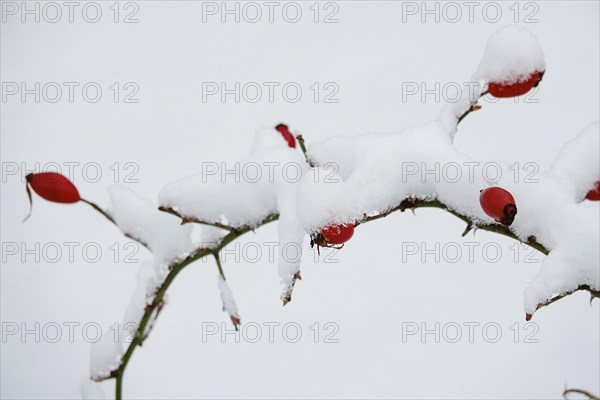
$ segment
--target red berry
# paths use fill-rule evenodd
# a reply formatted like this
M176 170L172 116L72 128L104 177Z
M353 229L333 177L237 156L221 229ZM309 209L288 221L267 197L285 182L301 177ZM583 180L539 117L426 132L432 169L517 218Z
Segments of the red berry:
M27 220L31 214L32 202L30 187L41 197L49 201L68 204L77 202L82 200L75 186L67 178L60 174L53 172L45 172L47 173L28 174L26 177L26 189L30 204L30 212L23 221Z
M488 85L488 92L493 96L499 98L507 98L520 96L525 94L538 85L543 76L544 72L535 72L525 79L517 82L508 84L491 82Z
M595 183L595 187L587 193L586 198L587 199L593 201L600 201L600 181L598 181Z
M346 242L351 239L354 233L354 224L343 224L341 225L334 225L328 226L322 229L321 232L328 244L338 245Z
M280 132L280 133L287 142L289 147L291 148L295 148L296 147L296 143L295 139L293 135L289 130L288 126L284 124L278 124L275 128L276 130Z
M81 198L75 186L67 178L60 174L52 172L30 174L26 177L28 185L41 197L49 201L68 204L78 202Z
M500 187L491 187L484 190L480 191L480 203L483 210L486 214L504 225L508 226L512 224L517 213L516 203L511 193Z

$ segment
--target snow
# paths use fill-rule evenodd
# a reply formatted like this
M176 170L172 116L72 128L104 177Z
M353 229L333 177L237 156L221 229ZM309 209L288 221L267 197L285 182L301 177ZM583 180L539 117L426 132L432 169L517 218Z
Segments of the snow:
M101 400L106 399L100 383L93 381L87 377L82 380L80 389L81 395L82 400Z
M262 220L270 215L279 214L279 249L280 253L279 272L284 289L282 297L289 293L294 275L299 269L299 259L284 258L283 253L290 245L301 250L304 234L304 230L296 216L297 184L309 169L300 150L290 148L279 132L272 127L264 127L256 131L254 146L249 156L242 161L228 165L222 164L217 166L218 171L210 170L205 165L203 173L182 180L166 186L159 195L159 205L176 209L181 215L212 223L220 223L236 228L258 225ZM219 238L219 232L209 228L201 240L210 244Z
M598 123L592 123L562 149L551 169L535 176L535 182L524 179L527 171L521 166L516 180L514 166L499 160L482 160L458 150L453 144L458 117L476 101L486 82L516 82L529 76L532 72L545 70L544 55L536 37L524 29L510 26L501 29L490 37L479 67L472 77L480 83L473 89L464 91L460 101L445 105L438 117L429 122L394 133L373 133L351 137L333 137L307 146L307 156L317 167L310 169L300 149L292 149L273 127L257 129L253 147L248 157L238 162L226 164L205 163L198 167L201 173L167 185L158 195L158 205L173 209L186 218L225 225L232 228L255 227L268 216L278 215L279 254L278 273L283 286L282 299L290 296L298 273L306 235L315 233L330 224L358 223L367 215L376 215L392 209L409 197L426 200L436 199L479 224L495 223L479 206L479 191L492 185L505 188L515 196L518 212L510 231L526 242L531 236L551 251L524 292L525 313L533 314L539 304L584 285L600 290L599 204L581 200L600 178L600 131ZM111 212L123 233L147 245L154 258L140 265L135 289L123 320L124 324L139 321L151 296L165 277L170 263L187 255L199 245L192 237L197 233L202 246L215 247L227 230L208 226L182 225L178 218L157 210L157 205L121 185L110 188ZM118 341L110 329L91 349L90 371L93 378L107 377L119 364L126 330L120 331ZM232 292L224 278L219 275L218 286L224 310L236 321L240 318ZM86 382L82 388L86 398L102 396L98 386Z
M598 244L600 240L598 229L598 204L578 203L598 178L599 166L598 124L591 124L561 152L553 169L528 180L522 166L517 176L509 164L496 160L480 161L459 152L452 145L442 123L434 121L430 123L395 134L371 134L353 138L333 138L308 147L309 158L319 163L334 162L339 166L340 183L324 182L324 171L315 171L304 178L299 194L299 215L308 232L313 232L328 224L360 221L364 213L374 214L396 207L401 201L410 196L422 199L438 199L451 208L481 223L493 223L492 219L484 214L479 205L479 190L492 185L503 187L511 192L516 199L518 214L511 228L524 242L532 235L553 253L542 264L540 272L525 291L525 311L531 314L537 305L559 294L576 289L580 284L587 284L596 289L600 288ZM500 171L501 178L495 181L496 171ZM469 174L469 166L473 166L475 173Z
M512 83L524 80L530 76L533 72L541 72L546 70L543 52L538 40L529 30L513 26L507 26L502 28L490 36L482 59L478 69L475 75L475 79L499 83Z
M523 165L516 176L514 166L498 160L480 160L457 150L453 144L457 118L475 102L484 86L480 83L457 103L445 105L440 116L430 122L395 133L375 133L353 137L334 137L308 146L307 155L317 167L310 169L299 150L290 148L278 132L270 127L257 130L253 147L248 157L238 163L202 165L202 173L165 186L159 196L159 205L173 209L185 217L236 228L257 226L267 216L278 214L279 255L278 272L283 286L282 299L291 296L300 263L305 236L331 224L359 222L365 215L376 215L395 207L406 198L437 199L479 224L494 223L479 206L479 191L489 186L500 186L511 192L516 199L518 213L511 230L524 241L532 236L552 252L543 262L540 271L524 291L525 312L532 314L540 303L585 284L600 290L598 244L600 240L597 224L600 218L598 205L580 201L600 177L599 124L593 123L564 147L550 170L527 181ZM154 204L126 188L117 186L110 189L113 216L123 232L147 244L155 257L140 266L137 285L123 322L139 322L149 298L166 274L168 262L185 255L194 249L192 224L180 225L179 218L159 212ZM513 82L545 69L543 53L536 38L526 30L507 26L491 36L478 69L473 77L480 81ZM117 364L123 345L108 335L92 347L91 376L105 377ZM224 309L234 321L240 318L237 306L227 282L219 275L218 286ZM197 232L204 247L214 247L227 230L202 225Z
M479 206L479 191L492 185L502 187L513 193L519 210L511 230L525 242L531 236L553 252L544 262L539 273L525 291L525 311L531 313L541 303L558 294L575 289L584 283L596 289L600 288L598 269L598 208L596 204L580 204L581 199L599 178L598 123L592 124L564 148L551 170L527 179L528 172L522 164L517 168L505 162L494 160L480 160L458 151L451 142L456 128L450 124L446 111L440 117L428 123L396 133L369 134L355 137L335 137L308 146L307 153L310 160L319 166L309 170L302 168L303 178L298 182L282 179L262 180L258 183L219 181L204 182L198 176L167 186L160 195L160 204L173 207L185 215L212 222L226 222L235 227L256 224L267 215L280 213L279 232L280 249L279 274L284 286L283 298L292 291L295 273L300 269L300 260L283 256L284 248L294 243L301 250L305 233L313 234L329 224L357 223L366 215L375 215L395 207L410 196L420 199L436 199L478 223L495 223ZM479 69L479 75L488 79L506 79L543 67L543 55L535 38L524 29L508 27L492 35ZM245 162L302 162L298 153L288 148L274 129L263 129L258 131L252 155Z
M223 310L228 313L232 320L240 320L240 316L237 307L232 291L223 277L220 274L218 277L218 286L223 306Z
M525 291L525 311L531 313L537 305L557 294L576 289L580 284L587 284L596 289L600 288L598 269L598 206L578 203L599 177L598 124L592 124L564 148L551 170L527 180L524 165L516 168L505 162L494 160L480 160L458 151L453 145L457 118L478 98L483 86L481 82L457 103L445 105L440 117L428 123L396 133L381 133L350 137L335 137L308 146L307 153L310 160L319 167L308 170L302 167L302 179L298 182L282 179L264 180L254 183L239 181L226 176L214 177L197 176L166 186L159 198L160 204L175 208L184 215L211 222L227 223L234 227L255 225L269 214L280 213L279 232L280 250L279 273L284 285L284 294L291 293L295 273L300 270L299 260L285 259L282 249L290 242L301 248L305 233L313 234L330 223L357 223L366 215L375 215L395 207L410 196L420 199L436 199L478 223L494 223L479 207L479 191L489 186L500 186L510 191L517 201L518 214L511 230L525 242L531 236L553 252L545 260L539 273ZM525 29L510 26L501 29L491 36L478 69L474 76L478 81L515 82L545 68L543 52L535 36ZM305 166L298 153L288 148L274 128L258 130L251 156L242 162L242 166L257 162L296 162Z
M567 191L575 201L581 201L596 182L600 180L600 159L595 151L589 151L586 149L596 149L600 148L600 125L596 122L588 125L583 132L574 139L566 144L554 163L549 174L555 176L560 182L564 191Z
M114 330L106 329L99 340L92 344L90 355L90 372L92 379L100 379L108 377L112 371L118 367L120 362L120 358L123 353L123 347L120 335L117 336Z
M123 328L128 331L124 333L128 336L131 334L131 323L138 324L145 311L145 307L149 304L150 296L159 285L160 283L155 272L154 264L154 260L141 263L138 269L137 280L137 284L131 298L130 303L125 313L123 320Z
M109 189L112 206L112 213L117 224L122 232L146 244L157 259L167 262L186 255L194 248L191 239L192 226L181 225L178 219L159 211L151 201L143 198L124 185L117 185Z
M267 216L278 213L277 200L279 190L286 191L287 183L296 180L297 173L301 175L307 168L301 153L295 149L289 148L279 132L272 128L262 128L257 131L254 147L249 157L237 163L212 165L204 164L202 173L171 184L165 187L159 195L159 205L173 208L182 215L209 222L226 224L232 227L255 226Z

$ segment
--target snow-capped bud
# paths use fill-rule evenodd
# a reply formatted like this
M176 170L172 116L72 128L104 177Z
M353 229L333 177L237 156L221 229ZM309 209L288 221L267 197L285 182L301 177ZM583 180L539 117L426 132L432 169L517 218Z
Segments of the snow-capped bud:
M24 220L27 220L31 214L32 210L32 199L30 187L41 197L48 201L66 204L76 203L81 200L80 196L77 189L72 182L62 175L54 172L47 172L43 173L34 173L26 175L26 189L30 203L30 211Z
M600 201L600 181L596 181L594 188L589 191L586 196L587 201L588 200L595 201Z
M296 148L296 143L295 139L293 135L289 130L288 126L284 124L280 123L275 128L282 136L287 142L289 147L292 148Z
M523 79L512 82L490 82L488 85L488 92L493 96L499 98L508 98L520 96L525 94L538 85L542 79L544 71L540 72L535 72Z
M512 224L517 213L517 209L515 201L511 193L500 187L491 187L480 191L480 203L483 210L486 214L504 225L509 226Z

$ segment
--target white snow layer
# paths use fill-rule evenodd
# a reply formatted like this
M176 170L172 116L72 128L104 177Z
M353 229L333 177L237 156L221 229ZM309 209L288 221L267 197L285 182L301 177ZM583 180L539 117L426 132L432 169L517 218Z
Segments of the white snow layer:
M83 400L105 400L105 395L103 391L100 383L93 381L87 377L82 380L80 390L81 396Z
M525 242L532 235L551 252L545 259L538 274L524 291L525 312L532 315L538 304L583 285L600 291L600 203L581 200L600 178L600 125L594 122L572 141L566 144L549 171L526 179L530 171L521 166L517 173L506 162L480 161L459 152L452 144L458 117L475 102L486 82L515 82L545 68L543 54L536 38L524 29L507 26L491 36L478 70L473 77L480 85L465 91L460 101L446 105L436 120L398 133L372 134L355 137L335 137L308 147L308 156L319 167L309 168L299 149L292 149L274 128L259 129L251 154L243 161L229 165L210 163L198 167L204 172L166 186L159 195L159 204L172 208L184 216L237 228L257 226L268 215L279 214L279 274L284 287L282 298L290 294L299 268L305 234L315 232L332 223L352 223L361 220L365 214L377 214L396 206L409 196L424 199L438 199L450 208L470 217L477 223L494 223L479 206L479 190L492 185L502 187L513 193L519 211L510 229ZM153 254L153 259L140 265L136 289L125 315L122 329L115 339L115 332L108 330L91 349L90 369L92 378L104 378L118 366L125 345L136 327L127 323L139 323L149 300L166 275L169 263L186 256L194 249L191 224L182 226L178 218L158 211L156 205L123 186L114 186L110 191L113 218L124 233L146 244ZM239 318L237 307L227 283L219 276L218 285L225 310L233 317ZM204 248L216 244L224 234L224 229L201 227L200 236ZM82 384L82 397L87 398L103 398L100 386L89 381Z
M270 215L279 214L279 247L280 251L279 264L279 272L284 288L284 297L286 290L293 284L293 276L299 269L300 257L285 257L280 253L291 246L301 250L305 232L297 217L296 210L298 183L308 170L308 166L301 152L297 149L290 148L279 132L273 128L262 128L257 131L254 146L250 155L245 160L227 165L221 164L207 163L202 166L203 173L182 180L166 186L159 195L159 205L173 208L185 217L191 217L207 222L224 224L237 228L248 226L253 227Z
M512 83L524 80L530 76L533 72L541 72L545 70L545 64L543 51L537 39L532 33L525 29L514 26L508 26L502 28L490 36L480 64L478 70L475 75L476 79L485 80L489 82L504 83Z
M500 186L511 192L516 199L518 213L511 229L524 242L532 235L551 252L525 292L525 311L532 314L538 304L584 284L600 290L598 244L600 240L598 203L580 201L600 177L599 166L598 124L591 125L564 148L551 170L526 179L531 171L520 166L518 173L507 163L499 161L480 161L458 151L452 144L457 119L474 101L465 97L457 104L446 106L440 117L428 123L397 133L371 134L354 137L336 137L308 146L308 156L319 168L309 168L299 150L289 148L275 128L265 128L258 131L254 147L249 157L240 163L227 166L228 175L223 165L200 174L168 185L159 195L159 205L171 207L183 215L210 222L218 222L234 227L255 226L268 215L279 214L280 263L279 273L286 288L290 288L299 266L299 258L284 257L283 248L293 244L301 250L305 233L314 233L330 223L349 223L360 221L365 214L377 214L396 206L409 196L424 199L438 199L450 208L470 217L477 223L494 223L480 208L479 191L489 186ZM514 82L545 68L543 53L536 38L526 30L507 26L491 36L475 78L481 81Z
M92 344L90 355L90 372L92 379L99 379L108 377L112 371L118 367L120 362L120 358L123 353L123 347L120 333L116 334L114 330L106 329L99 340Z
M232 292L227 283L220 274L218 277L218 286L223 306L224 311L228 313L232 319L240 319L240 317L234 297Z
M191 239L191 233L192 227L188 225L181 225L179 219L158 210L156 205L140 196L125 186L117 185L109 189L112 205L112 214L118 226L125 234L145 243L156 258L165 261L170 261L178 257L186 255L194 249Z

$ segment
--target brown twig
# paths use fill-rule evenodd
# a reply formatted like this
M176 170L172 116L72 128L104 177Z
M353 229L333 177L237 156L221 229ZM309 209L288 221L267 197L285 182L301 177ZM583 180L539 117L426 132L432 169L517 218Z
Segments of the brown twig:
M214 248L199 248L182 260L176 261L169 266L170 271L165 280L157 290L151 303L144 312L133 340L129 345L126 352L121 359L120 366L107 379L116 378L116 398L121 400L124 374L126 368L137 346L141 346L145 338L144 333L154 311L162 303L165 293L178 274L188 265L208 255L213 255L244 234L278 219L278 215L270 215L255 226L246 226L238 228L223 227L223 229L229 228L230 232L220 240ZM450 208L438 200L425 200L409 197L395 207L376 215L366 216L355 225L359 225L383 218L396 211L403 211L407 209L426 208L438 208L446 211L466 222L468 228L475 228L497 233L514 239L522 243L526 244L547 255L550 252L531 235L526 241L515 235L508 227L498 224L478 224L469 217ZM588 290L598 298L599 293L586 286L582 286L577 290ZM163 207L161 210L180 217L174 210ZM558 300L556 298L539 308ZM569 294L560 295L560 298L565 297ZM299 275L294 281L301 279Z
M160 206L158 209L161 211L174 215L182 219L181 224L192 223L196 223L214 227L230 231L230 232L237 231L237 229L227 225L216 222L205 221L192 217L184 216L180 214L173 208L164 206Z
M545 302L538 304L535 311L537 312L539 309L543 308L576 292L581 290L588 291L592 297L590 299L596 298L600 298L600 291L595 290L588 285L580 285L575 289L553 297ZM526 321L530 321L534 314L526 314Z
M574 393L581 394L588 397L588 400L600 400L599 397L594 395L587 391L580 389L565 389L563 392L563 398L567 400L568 400L567 394Z
M365 217L355 225L359 225L368 222L383 218L396 211L404 212L406 209L429 208L438 208L446 211L467 223L467 227L462 235L464 237L471 229L479 229L500 234L506 236L530 246L546 255L551 251L537 241L534 236L529 236L527 240L523 240L512 232L509 227L499 224L484 224L478 223L473 219L450 208L439 200L433 200L419 199L412 197L408 197L397 206L379 214Z
M476 100L472 102L471 103L470 107L459 117L458 116L457 125L472 112L479 110L483 107L477 104L480 99L487 94L488 94L488 91L485 91L481 93L480 94Z

